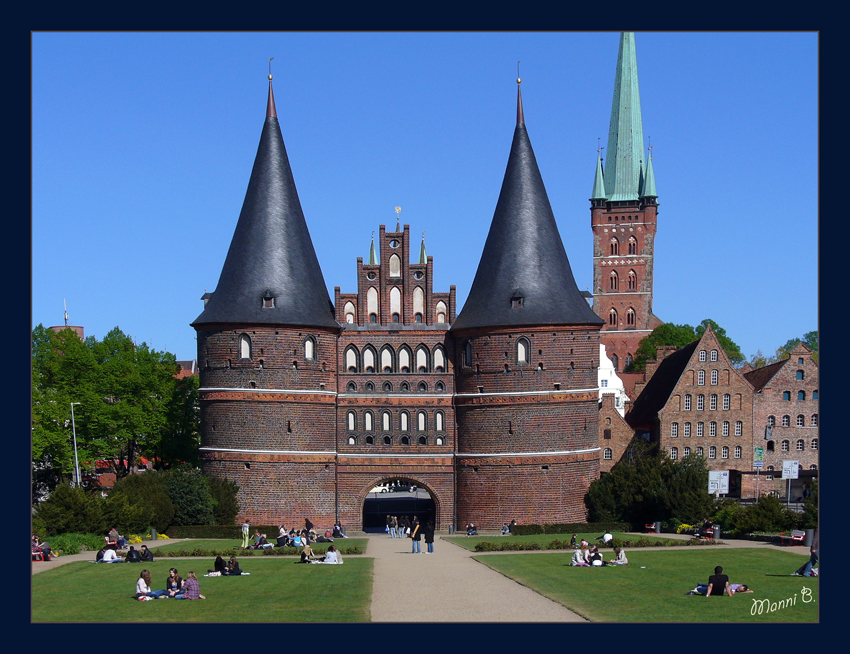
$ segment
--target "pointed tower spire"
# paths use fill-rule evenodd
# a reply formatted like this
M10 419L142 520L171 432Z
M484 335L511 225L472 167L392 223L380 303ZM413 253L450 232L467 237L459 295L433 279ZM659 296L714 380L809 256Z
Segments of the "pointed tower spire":
M506 171L491 226L471 289L463 308L452 327L452 331L472 328L517 325L589 324L598 325L603 322L591 309L577 288L530 142L524 121L521 98L518 85L518 110L517 121Z
M641 169L640 163L643 157L644 149L634 33L624 31L620 37L619 48L605 166L605 184L607 199L611 201L621 201L638 200Z
M425 244L425 233L423 230L419 258L419 264L427 264L427 256Z
M369 265L377 265L378 263L375 246L374 239L374 232L372 232L372 237L368 262Z
M648 162L646 169L646 173L641 194L641 198L658 198L657 194L652 163L652 153L651 155L652 146L649 146Z
M202 325L229 323L281 324L339 328L302 210L276 115L271 74L269 74L269 91L266 116L257 153L242 208L216 290L209 296L202 314L191 324L197 328Z
M600 152L598 150L597 159L597 164L592 193L590 200L606 200L607 198L605 191L604 180L601 156Z

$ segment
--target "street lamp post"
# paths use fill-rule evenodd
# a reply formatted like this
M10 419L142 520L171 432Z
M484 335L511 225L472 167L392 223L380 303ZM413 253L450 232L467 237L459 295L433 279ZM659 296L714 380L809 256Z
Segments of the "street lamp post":
M80 487L81 485L80 472L77 449L77 445L75 429L74 405L79 405L79 402L71 402L72 424L72 428L74 447L75 469L75 487Z

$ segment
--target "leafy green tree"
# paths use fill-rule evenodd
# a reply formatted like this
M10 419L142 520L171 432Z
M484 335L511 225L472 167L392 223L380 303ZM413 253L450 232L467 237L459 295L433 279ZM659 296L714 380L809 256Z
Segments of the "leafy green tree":
M210 491L208 478L203 475L199 469L186 465L181 465L165 474L168 475L166 483L169 495L175 508L174 525L205 525L214 524L215 520L214 515L215 501Z
M167 406L167 410L165 431L155 444L147 450L157 469L168 469L181 464L197 466L199 462L198 451L200 444L200 432L199 377L191 376L176 380L171 399Z
M788 358L790 356L790 352L797 344L802 343L813 352L812 360L818 364L819 332L815 331L807 332L802 338L797 338L791 339L778 349L776 355L776 361Z
M734 365L739 365L745 361L745 356L740 352L740 347L729 338L724 330L711 319L704 319L696 328L689 325L675 325L671 323L666 323L656 328L640 342L631 365L626 368L626 372L638 372L646 369L646 362L656 359L656 348L663 346L673 346L681 348L698 339L704 334L706 327L710 324L717 337L719 344Z
M804 509L802 521L802 528L807 529L814 529L818 527L818 481L814 480L811 486L811 493L804 501Z
M33 518L33 523L40 533L49 536L67 533L89 533L104 534L108 531L106 518L104 514L104 503L98 494L88 492L78 487L72 487L68 484L62 484L55 489L49 498L39 505Z
M142 526L132 528L137 531L151 526L162 534L166 531L174 519L175 509L167 487L167 474L152 471L128 476L117 481L110 493L109 499L110 504L119 497L125 498L128 505L142 507L150 513L147 521ZM129 527L124 527L129 531Z
M215 501L214 514L214 524L219 525L230 525L235 524L235 520L240 508L237 498L239 487L233 482L229 480L208 475L207 479L211 495Z

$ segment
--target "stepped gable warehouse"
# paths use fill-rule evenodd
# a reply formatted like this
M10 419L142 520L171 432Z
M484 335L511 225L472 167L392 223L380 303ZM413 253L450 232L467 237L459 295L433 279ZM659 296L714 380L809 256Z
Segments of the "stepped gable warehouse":
M471 520L484 527L501 526L507 512L521 522L564 522L584 519L582 496L598 473L596 397L600 321L577 289L528 138L518 90L517 123L502 188L470 297L456 321L455 286L445 293L432 291L433 263L422 242L417 263L411 264L409 225L390 233L381 225L378 255L373 244L368 264L359 259L357 293L336 292L331 304L299 201L276 114L270 78L267 114L245 200L216 290L204 295L204 312L191 324L198 332L202 432L201 463L206 473L226 477L239 485L240 516L255 522L275 522L282 516L307 516L320 525L340 520L354 530L362 525L364 501L371 487L391 479L403 479L429 491L437 529Z

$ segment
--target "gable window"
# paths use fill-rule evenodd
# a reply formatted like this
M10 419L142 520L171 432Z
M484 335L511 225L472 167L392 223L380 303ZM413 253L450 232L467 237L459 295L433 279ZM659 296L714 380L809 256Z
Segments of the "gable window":
M730 394L724 394L723 399L723 410L730 410L731 406L731 398Z
M685 422L683 426L683 437L687 438L691 437L691 423L689 422Z
M443 301L439 301L436 306L436 319L437 323L446 323L447 307Z
M796 373L796 380L800 381L804 380L804 371L802 370L797 370Z
M397 254L393 254L389 260L390 277L401 277L400 263L400 259Z
M791 397L790 391L784 391L783 394L783 401L790 401L790 397Z
M700 393L697 397L697 409L698 411L702 411L704 410L705 402L705 396L701 394Z
M678 431L679 425L677 422L673 422L672 424L671 422L671 435L670 433L671 438L675 438L679 435Z
M710 355L710 361L715 363L718 359L718 351L716 350L711 350Z
M718 383L718 371L716 370L712 370L711 373L711 385L717 385Z
M705 350L700 350L698 359L701 363L706 361L707 354Z
M692 397L689 393L684 396L684 401L683 410L688 411L692 410L691 409L691 405Z
M613 452L611 448L606 448L603 452L603 460L609 461L613 459Z
M350 324L355 322L355 307L353 303L349 301L345 304L344 309L345 322Z
M704 370L700 370L697 374L697 385L701 386L705 385L705 372Z

